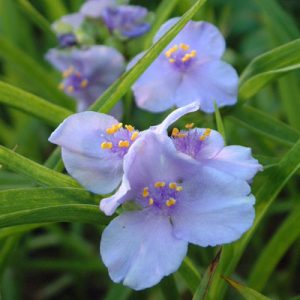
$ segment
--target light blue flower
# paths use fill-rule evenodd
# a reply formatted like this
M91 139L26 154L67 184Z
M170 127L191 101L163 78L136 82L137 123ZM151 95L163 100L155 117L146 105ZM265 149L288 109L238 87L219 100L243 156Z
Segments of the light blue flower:
M228 64L222 61L221 58L225 50L225 42L223 36L215 26L206 22L198 22L190 21L135 83L132 87L137 105L142 108L154 112L161 112L166 110L173 106L181 107L196 100L200 105L200 109L205 112L210 113L214 112L214 101L219 107L236 104L237 98L238 76L235 70ZM158 41L180 18L173 18L165 23L160 29L154 39L154 43ZM143 52L133 59L127 68L131 68L143 56Z
M82 6L80 12L84 15L88 17L98 19L102 19L105 24L110 31L116 34L122 38L132 38L140 36L147 32L150 28L150 24L146 20L148 14L148 10L144 7L132 5L117 5L116 1L98 0L89 0Z
M62 147L62 156L64 164L68 172L86 188L90 191L100 194L106 194L111 192L119 186L123 175L123 162L127 154L131 156L131 147L135 142L144 132L140 132L130 125L124 125L114 118L108 115L89 111L75 114L65 119L51 135L49 141ZM190 105L173 112L159 127L155 127L148 129L156 132L157 128L162 128L171 116L173 122L186 113L197 110L199 106Z
M188 243L192 243L204 247L229 243L239 238L252 225L255 214L253 207L255 200L251 192L249 184L244 180L205 164L195 164L187 159L186 154L177 151L171 139L164 135L158 133L161 128L154 130L148 131L133 144L124 162L124 175L122 184L116 194L101 201L101 208L107 213L111 214L115 208L116 203L120 204L131 201L137 206L137 210L124 212L113 220L105 229L102 235L100 247L101 258L108 269L110 276L114 282L121 282L132 289L139 290L150 287L158 283L162 278L177 270L186 254Z
M62 89L69 95L78 100L78 110L81 111L85 109L97 99L122 73L124 69L124 57L116 49L105 46L92 46L92 47L81 49L74 48L65 50L53 49L49 50L45 58L57 69L62 72L63 78L60 87Z

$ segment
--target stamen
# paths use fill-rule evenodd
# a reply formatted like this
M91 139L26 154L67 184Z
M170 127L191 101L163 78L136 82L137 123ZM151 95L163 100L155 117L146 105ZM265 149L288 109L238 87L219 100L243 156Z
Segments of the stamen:
M148 197L149 195L149 188L147 187L146 186L143 190L142 195L144 198Z
M169 60L170 63L174 63L175 61L176 60L172 58L170 59Z
M161 181L159 182L157 182L154 184L155 188L160 188L165 186L167 184L165 182Z
M170 184L169 182L169 188L172 189L176 189L177 185L175 182L171 182Z
M111 127L106 129L106 133L111 135L112 134L116 133L123 125L123 123L120 123L116 124Z
M186 129L192 129L194 127L194 123L187 123L185 126Z
M174 198L170 198L165 202L166 206L170 207L176 204L176 200Z
M177 128L173 128L171 135L175 137L179 134L179 129Z
M67 88L66 88L69 93L73 93L74 91L74 87L70 85L71 86L67 86Z
M176 189L177 192L179 192L183 190L183 187L181 186L177 186Z
M130 132L132 132L134 129L135 128L131 125L125 125L125 128Z
M189 50L190 46L186 44L182 43L179 45L180 48L186 51Z
M137 131L133 133L131 137L131 141L133 141L137 138L139 133Z
M192 57L192 58L196 56L197 55L197 51L196 50L192 50L190 53L190 57Z
M88 80L86 79L85 79L81 81L80 86L82 88L86 88L88 84Z
M154 204L154 199L152 198L150 198L148 202L148 203L150 206Z
M110 142L104 142L101 144L101 148L104 149L111 149L113 146L114 145Z
M118 147L123 148L128 148L130 144L129 141L125 140L120 140L118 144Z
M69 67L69 68L62 73L62 75L64 78L68 77L74 73L75 72L75 68L72 66Z
M211 129L210 128L206 128L208 129L205 129L204 133L201 135L199 139L201 140L199 141L204 141L210 134L211 133Z

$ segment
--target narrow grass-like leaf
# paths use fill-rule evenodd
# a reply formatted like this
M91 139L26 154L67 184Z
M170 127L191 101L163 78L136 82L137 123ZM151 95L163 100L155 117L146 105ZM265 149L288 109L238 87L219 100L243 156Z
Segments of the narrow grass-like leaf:
M49 125L56 126L72 113L72 112L66 109L51 103L39 97L8 84L0 81L0 103L7 105L22 111L40 119L44 121Z
M68 12L64 4L61 0L54 0L56 1L50 0L44 0L43 2L45 9L46 12L51 20L55 20L60 18L62 16L67 14Z
M132 292L132 290L122 285L118 285L114 284L109 291L105 297L104 300L117 300L115 299L121 300L125 300L129 297Z
M300 132L282 122L263 112L255 108L245 105L240 105L233 109L231 113L228 117L235 122L257 133L267 137L273 140L288 146L293 146L300 138Z
M36 224L32 225L22 225L10 227L4 228L0 230L0 239L7 238L5 237L10 237L14 235L18 235L22 233L26 233L27 232L35 229L46 224Z
M214 105L215 113L215 118L218 132L223 136L224 140L225 141L226 141L226 137L225 130L223 123L223 121L218 107L215 101Z
M198 0L180 19L164 36L147 51L142 59L131 69L122 75L115 83L111 85L97 101L91 106L91 110L98 111L105 113L109 112L113 107L130 88L132 85L138 78L157 57L161 52L171 41L179 32L185 25L201 7L207 0Z
M14 151L8 149L0 145L0 164L1 164L16 172L24 175L32 179L38 183L44 185L62 187L79 187L79 184L73 179L69 176L59 173L53 170L47 168L14 152Z
M160 284L161 290L164 297L164 300L180 300L180 295L175 281L173 275L171 275L167 277L163 279L163 280Z
M13 251L12 251L18 242L19 240L18 236L7 237L4 241L1 241L0 257L0 282L4 270L11 255L12 255Z
M88 192L80 189L66 188L33 188L29 189L25 189L1 191L0 194L0 228L12 226L30 224L38 224L52 222L82 222L106 225L109 219L103 215Z
M224 280L232 287L246 300L271 300L271 299L250 288L234 280L224 277Z
M26 80L30 80L31 84L44 94L47 95L52 102L56 103L68 108L74 108L74 102L66 95L58 89L58 85L42 66L37 62L23 51L15 46L4 37L0 35L0 56L13 65L20 71Z
M201 279L201 276L197 269L194 265L192 261L187 257L186 257L183 262L180 268L179 268L178 272L180 275L184 280L190 290L193 294L196 292L198 286Z
M269 169L268 176L265 176L264 182L260 186L260 188L256 194L256 217L253 225L247 233L238 241L232 244L223 247L222 257L221 255L220 265L217 271L218 275L230 276L237 265L245 249L260 223L271 205L285 185L300 167L300 139L283 157L279 163L276 166ZM210 295L212 299L223 299L225 291L225 286L223 282L219 280L215 280L213 283Z
M300 208L291 213L279 228L276 233L272 236L271 240L264 247L260 255L256 261L250 274L249 278L248 285L254 288L255 290L260 291L263 289L269 278L272 274L275 268L280 261L283 256L291 246L300 236L300 228L299 224L300 216Z
M47 36L51 37L51 38L54 42L56 39L55 35L51 29L50 24L46 18L42 15L40 13L28 0L18 0L18 3L21 8L32 21L41 29L47 34Z
M177 0L169 1L171 0L163 0L159 5L155 13L155 20L151 27L150 31L147 35L144 42L145 47L143 48L147 48L151 46L152 40L154 36L157 32L160 27L168 18L172 12L179 1Z
M240 97L246 99L251 97L257 93L265 86L270 82L275 79L293 70L300 68L300 39L298 39L276 48L255 58L245 69L241 76L240 81L239 93Z
M210 285L213 279L216 269L218 265L222 249L222 247L218 252L216 256L213 260L203 276L199 285L193 297L193 300L203 300L206 298L208 291Z

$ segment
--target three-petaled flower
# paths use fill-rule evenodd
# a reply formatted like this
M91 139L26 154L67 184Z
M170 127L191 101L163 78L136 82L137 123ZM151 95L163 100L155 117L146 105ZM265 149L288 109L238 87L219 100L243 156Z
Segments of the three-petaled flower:
M196 101L200 104L200 109L205 112L210 113L214 111L214 102L220 107L235 104L237 100L238 76L235 70L228 64L222 61L221 58L225 50L225 42L223 36L215 26L206 22L198 22L190 21L142 75L132 87L137 105L142 108L154 112L159 112L164 111L173 106L181 107L189 103ZM180 18L174 18L164 23L154 38L154 43L158 41ZM127 68L130 68L140 60L144 53L141 53L134 58Z

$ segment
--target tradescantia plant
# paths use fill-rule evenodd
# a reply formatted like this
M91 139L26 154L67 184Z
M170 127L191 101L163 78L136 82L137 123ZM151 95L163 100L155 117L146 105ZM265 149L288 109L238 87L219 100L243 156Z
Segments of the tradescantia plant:
M299 29L293 12L300 8L298 3L293 7L275 0L245 1L160 1L142 2L92 0L80 1L55 1L1 0L0 5L0 117L0 298L7 299L183 299L287 299L300 293L297 284L299 276L299 192L297 178L300 160L299 98Z

